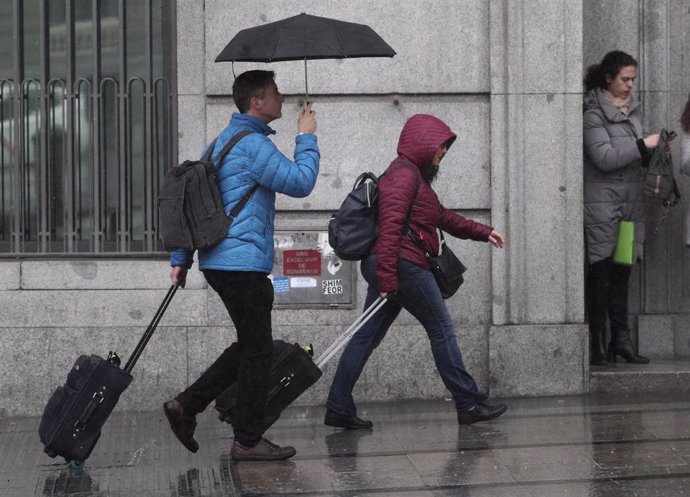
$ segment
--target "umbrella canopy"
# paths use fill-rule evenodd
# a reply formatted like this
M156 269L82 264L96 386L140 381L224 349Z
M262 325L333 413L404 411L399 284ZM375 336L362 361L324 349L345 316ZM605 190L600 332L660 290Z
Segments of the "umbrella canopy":
M396 53L373 29L366 25L336 20L302 13L282 20L243 30L237 33L216 58L216 62L228 61L235 62L269 62L299 60L305 60L305 87L307 84L306 61L312 59L331 59L373 57L393 57Z

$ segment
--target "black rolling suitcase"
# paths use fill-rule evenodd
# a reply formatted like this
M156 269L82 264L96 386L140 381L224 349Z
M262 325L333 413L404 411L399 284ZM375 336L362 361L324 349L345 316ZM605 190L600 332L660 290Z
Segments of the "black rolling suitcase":
M302 347L298 344L290 344L280 340L274 340L272 362L270 373L266 412L263 425L265 431L280 417L283 410L293 402L322 376L321 370L331 357L344 347L353 335L385 304L386 300L379 297L368 309L315 360L313 360L311 346ZM233 424L233 417L236 405L237 383L234 383L218 396L215 403L215 407L222 421Z
M155 315L127 362L124 368L120 368L119 358L112 351L106 359L96 355L82 355L76 361L63 386L58 386L47 403L39 427L39 437L44 446L44 452L51 457L62 456L72 467L79 468L90 455L100 436L102 428L118 401L120 396L132 381L131 371L151 337L178 287L171 286Z
M268 403L264 419L265 428L271 426L279 417L283 409L290 404L320 378L322 374L321 370L315 365L307 347L303 348L298 344L292 344L279 340L274 340L273 347L272 363L269 380ZM219 413L219 419L233 425L233 418L235 410L238 384L234 383L216 398L215 408Z

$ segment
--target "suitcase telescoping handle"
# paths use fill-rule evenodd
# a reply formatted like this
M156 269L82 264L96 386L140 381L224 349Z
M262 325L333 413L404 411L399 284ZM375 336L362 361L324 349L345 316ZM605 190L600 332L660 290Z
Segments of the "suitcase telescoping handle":
M138 360L149 341L168 306L178 288L179 285L171 285L171 286L153 318L139 342L129 358L124 368L124 371L129 374Z
M320 369L329 361L332 356L336 354L373 315L386 303L386 299L379 297L352 323L352 325L342 334L316 359L315 363Z

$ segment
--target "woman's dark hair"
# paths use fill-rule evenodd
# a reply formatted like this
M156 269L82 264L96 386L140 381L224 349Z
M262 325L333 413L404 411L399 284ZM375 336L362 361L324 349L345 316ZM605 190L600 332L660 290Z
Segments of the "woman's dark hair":
M599 64L595 64L590 66L586 69L586 73L584 81L585 90L588 91L597 88L607 89L608 85L606 75L613 79L617 76L622 68L630 66L638 67L638 62L632 56L622 51L611 51L606 54Z
M430 185L438 176L439 168L435 166L430 162L422 166L421 171L423 179ZM452 136L441 145L446 147L446 149L449 149L456 139L456 136Z
M682 114L680 119L681 127L686 134L690 134L690 95L689 95Z
M235 79L232 91L235 104L241 113L246 113L250 107L250 101L252 97L263 95L263 91L267 84L272 83L275 79L275 71L251 70L241 74Z
M424 180L429 184L430 184L435 180L437 176L439 171L438 167L429 162L421 167L421 173Z

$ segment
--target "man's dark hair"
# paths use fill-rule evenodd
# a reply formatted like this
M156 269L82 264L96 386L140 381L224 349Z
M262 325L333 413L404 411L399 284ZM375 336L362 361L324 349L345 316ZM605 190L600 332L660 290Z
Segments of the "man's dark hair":
M584 83L586 91L596 88L606 89L608 86L606 75L613 79L618 75L622 68L630 66L638 67L638 62L632 56L622 51L612 51L607 53L599 64L592 65L587 68Z
M251 70L241 74L234 80L232 92L235 104L241 113L246 113L250 107L250 101L252 97L259 97L263 96L264 87L275 80L275 71Z

